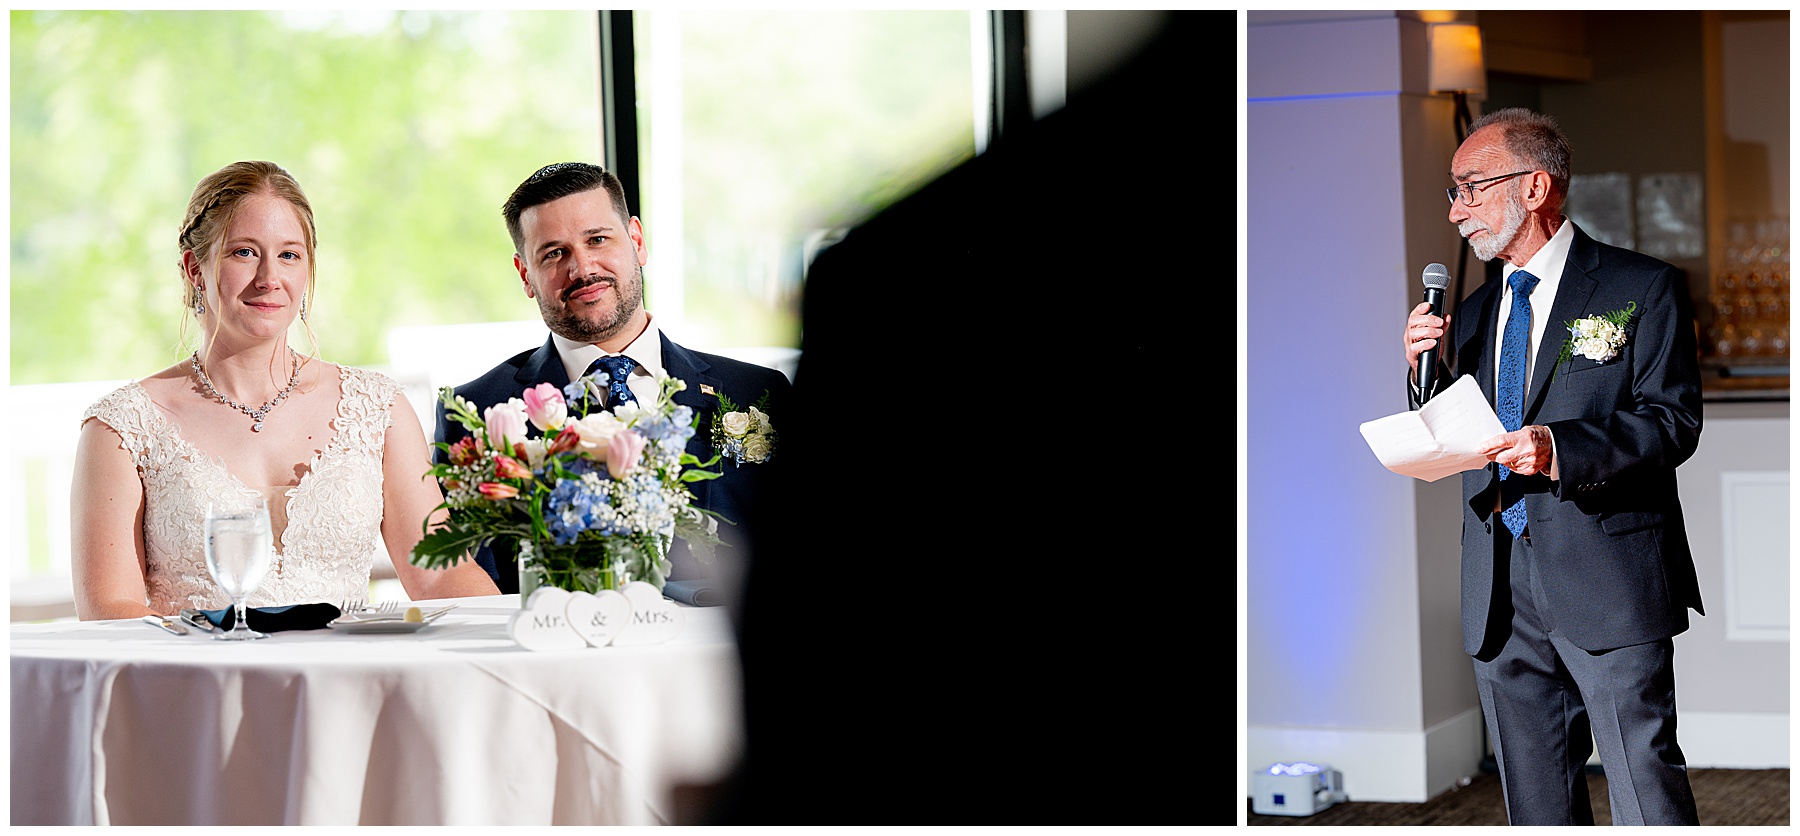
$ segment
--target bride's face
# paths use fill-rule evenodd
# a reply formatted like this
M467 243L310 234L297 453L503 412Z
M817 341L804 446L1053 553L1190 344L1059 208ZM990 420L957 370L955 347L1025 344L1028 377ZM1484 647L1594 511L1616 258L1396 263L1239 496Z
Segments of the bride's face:
M295 208L285 199L269 194L253 194L242 199L225 234L198 268L204 283L207 333L222 336L230 334L257 340L270 340L284 334L298 314L309 276L304 227Z

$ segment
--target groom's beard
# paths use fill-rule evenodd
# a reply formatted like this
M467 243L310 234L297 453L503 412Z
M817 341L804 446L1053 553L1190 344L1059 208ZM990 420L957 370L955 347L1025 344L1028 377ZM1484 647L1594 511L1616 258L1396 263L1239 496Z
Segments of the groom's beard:
M551 332L570 340L589 343L598 343L616 335L627 325L643 304L643 265L637 265L634 275L614 282L613 290L618 302L609 310L598 308L586 308L580 313L570 307L566 297L601 280L591 281L572 286L552 300L546 293L537 296L541 316Z

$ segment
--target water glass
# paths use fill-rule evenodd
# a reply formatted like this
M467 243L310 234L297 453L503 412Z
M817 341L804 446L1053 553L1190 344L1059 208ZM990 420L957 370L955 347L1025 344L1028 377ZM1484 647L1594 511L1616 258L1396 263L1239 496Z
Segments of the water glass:
M248 629L245 602L258 586L269 568L272 552L272 532L267 500L259 498L241 505L225 506L209 503L205 524L205 556L208 569L215 583L230 597L235 614L235 623L232 630L214 635L216 640L244 640L265 638L265 634Z

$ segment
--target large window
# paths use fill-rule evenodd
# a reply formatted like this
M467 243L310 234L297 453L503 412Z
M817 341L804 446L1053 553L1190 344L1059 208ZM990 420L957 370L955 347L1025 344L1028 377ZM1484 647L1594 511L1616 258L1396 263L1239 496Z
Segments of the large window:
M704 346L798 346L798 303L804 267L819 244L975 153L975 61L986 61L982 12L807 12L659 11L634 14L638 135L644 196L639 210L651 243L649 308L671 328Z
M527 318L536 310L520 291L498 207L519 180L547 161L594 158L599 146L596 21L593 12L15 12L11 13L11 377L13 384L132 378L158 370L185 353L178 345L184 320L175 239L191 189L202 176L236 159L272 159L295 173L313 203L320 238L314 320L325 359L359 365L386 364L388 330L398 326Z
M532 319L536 309L520 292L497 207L519 179L549 161L600 158L596 12L118 12L18 11L11 13L11 382L18 384L130 378L154 371L185 353L174 237L190 191L200 177L235 159L270 159L292 170L313 200L320 238L315 324L327 360L380 367L389 364L389 333L395 328ZM710 12L637 12L641 206L651 244L650 307L679 337L700 348L798 345L798 298L805 260L822 240L974 154L975 68L987 60L967 12ZM493 346L496 358L524 346Z

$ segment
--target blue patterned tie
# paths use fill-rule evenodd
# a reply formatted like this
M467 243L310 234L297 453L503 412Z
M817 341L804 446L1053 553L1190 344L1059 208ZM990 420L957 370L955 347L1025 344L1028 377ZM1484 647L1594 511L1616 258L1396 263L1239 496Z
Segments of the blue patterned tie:
M586 374L590 375L597 371L605 371L609 376L608 396L604 408L610 411L623 403L636 403L637 399L625 382L638 364L628 356L603 356L590 365Z
M1505 430L1509 432L1518 430L1522 427L1528 350L1532 314L1529 296L1539 279L1523 270L1517 270L1508 278L1513 290L1513 300L1503 338L1496 394L1497 412ZM1526 527L1525 501L1522 497L1502 511L1502 521L1515 538L1523 534ZM1499 465L1500 478L1505 481L1513 472L1504 465Z

